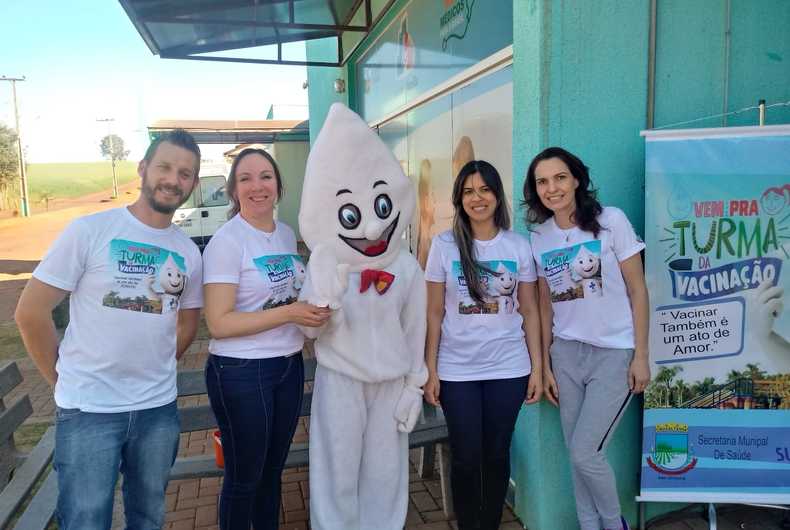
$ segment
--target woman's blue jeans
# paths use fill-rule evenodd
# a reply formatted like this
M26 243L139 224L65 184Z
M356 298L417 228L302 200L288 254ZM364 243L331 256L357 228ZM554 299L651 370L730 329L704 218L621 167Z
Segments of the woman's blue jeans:
M220 429L225 465L224 481L220 497L219 521L221 530L249 530L251 524L255 530L277 530L280 510L281 476L300 412L303 394L304 370L301 352L290 356L262 359L244 359L210 355L206 367L206 380L209 399Z
M451 486L459 530L495 530L499 528L510 472L510 446L516 420L527 391L528 375L520 378L455 382L441 381L440 398L447 425L451 452Z
M115 486L120 472L124 475L122 488L127 530L159 530L162 526L165 509L165 493L171 467L177 455L180 429L176 401L156 408L117 413L90 413L75 409L58 408L56 414L56 441L53 464L58 476L57 520L60 530L109 530L111 526Z

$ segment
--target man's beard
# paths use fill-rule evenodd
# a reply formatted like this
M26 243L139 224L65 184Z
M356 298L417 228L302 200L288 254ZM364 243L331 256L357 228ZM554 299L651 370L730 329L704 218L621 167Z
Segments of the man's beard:
M152 188L148 183L147 172L142 182L141 193L146 199L150 207L155 211L162 214L171 215L189 198L189 193L185 196L182 190L174 186L160 185ZM174 191L179 195L180 199L177 203L173 204L160 202L156 200L155 195L157 190L170 191Z

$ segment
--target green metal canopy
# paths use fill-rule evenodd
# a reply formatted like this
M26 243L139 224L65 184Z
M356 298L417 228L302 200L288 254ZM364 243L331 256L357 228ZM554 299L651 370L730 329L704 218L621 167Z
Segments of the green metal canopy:
M348 54L343 51L343 33L350 32L360 35L348 41L358 44L376 22L371 11L371 0L119 0L124 9L151 51L163 58L318 66L341 66ZM307 61L305 57L288 58L289 44L316 39L331 39L336 42L337 55L324 61ZM380 15L385 9L376 9Z

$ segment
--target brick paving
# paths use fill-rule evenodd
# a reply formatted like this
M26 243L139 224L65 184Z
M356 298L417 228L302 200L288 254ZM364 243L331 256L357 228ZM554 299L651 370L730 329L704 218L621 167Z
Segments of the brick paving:
M166 510L164 530L217 530L217 502L222 478L204 478L200 479L171 481L166 492ZM421 480L416 470L418 453L415 449L411 454L409 494L410 498L405 530L457 530L457 523L444 515L437 471L432 478ZM309 530L309 468L287 469L283 474L282 503L280 518L280 530ZM28 358L16 360L24 379L6 400L10 403L25 393L30 396L34 411L26 423L52 423L54 414L54 404L51 391ZM783 527L781 511L735 506L719 507L719 530L751 529L756 530L784 530L790 527L790 523ZM702 530L708 528L708 523L695 511L688 510L682 514L666 516L648 527L652 530ZM179 456L202 454L213 451L208 431L181 434ZM179 362L179 370L202 369L207 356L208 339L198 339ZM505 505L501 530L522 530L523 526L510 509ZM118 489L113 517L113 530L124 528L122 503ZM308 418L300 418L294 438L298 442L308 441ZM207 402L207 396L182 398L184 404L201 404Z

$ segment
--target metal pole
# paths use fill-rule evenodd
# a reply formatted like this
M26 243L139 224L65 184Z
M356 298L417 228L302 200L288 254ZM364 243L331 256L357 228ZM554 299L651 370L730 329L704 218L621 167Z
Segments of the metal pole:
M20 127L19 122L19 116L15 83L18 81L25 81L25 77L17 78L10 78L3 75L0 80L11 81L14 106L16 132L17 136L18 160L21 183L21 212L23 217L27 217L31 215L30 208L26 172Z
M730 67L731 29L731 0L726 0L725 9L724 54L723 92L722 109L722 120L721 127L727 127L727 120L729 101L729 88L730 82L729 78L730 72Z
M765 124L765 119L766 103L765 99L760 99L758 103L759 113L759 126L764 126Z
M657 0L651 0L650 5L649 39L648 58L648 75L647 98L647 106L646 129L652 129L655 124L655 84L656 62L656 46L657 24Z

